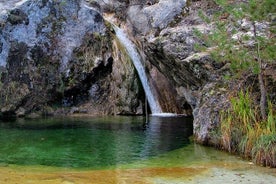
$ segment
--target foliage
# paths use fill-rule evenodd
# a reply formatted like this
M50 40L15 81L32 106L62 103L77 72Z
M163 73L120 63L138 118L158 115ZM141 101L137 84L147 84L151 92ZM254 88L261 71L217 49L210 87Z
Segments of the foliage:
M275 104L272 104L267 98L267 87L265 84L265 77L264 72L268 67L276 64L276 30L275 26L276 4L276 0L252 0L242 1L214 0L217 5L217 10L210 16L201 11L199 15L211 28L211 31L207 34L197 31L194 32L203 40L203 44L198 45L198 49L210 52L211 56L217 61L230 63L231 75L230 79L235 80L243 79L245 82L249 77L258 76L259 89L260 95L257 97L252 95L248 90L239 92L237 97L231 97L231 108L227 111L221 113L221 124L220 126L221 144L223 148L231 152L238 152L242 154L246 157L251 158L257 163L268 166L276 167L276 127Z
M262 165L267 166L276 167L276 134L270 134L266 135L262 135L258 140L254 146L252 150L252 154L255 162L256 162Z
M230 152L239 152L248 158L252 158L257 163L268 166L276 167L276 116L271 104L270 102L269 108L269 112L268 117L266 121L262 121L259 114L255 114L257 113L256 106L252 100L249 92L240 92L236 98L232 98L231 104L232 104L231 108L227 111L222 113L220 130L221 132L221 145Z
M262 62L268 63L275 62L276 58L276 44L275 28L273 25L269 25L267 21L270 21L272 15L276 13L275 6L276 8L276 2L273 0L258 1L260 0L251 0L247 3L239 4L231 3L231 1L221 0L215 0L219 6L219 10L211 17L207 16L202 12L199 14L206 23L211 24L212 28L211 34L206 34L196 31L197 35L204 40L204 45L201 45L200 49L206 49L213 48L211 54L218 61L225 61L231 63L231 68L236 77L240 77L244 74L257 74L261 72L261 67L258 63L258 58L261 58Z

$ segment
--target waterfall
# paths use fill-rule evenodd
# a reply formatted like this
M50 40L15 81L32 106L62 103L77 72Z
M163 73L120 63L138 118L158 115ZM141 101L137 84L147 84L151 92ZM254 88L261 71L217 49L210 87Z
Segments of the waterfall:
M138 52L136 47L134 43L130 40L125 32L121 29L115 25L113 25L114 30L116 33L116 35L122 45L124 46L128 53L137 71L143 87L149 104L152 114L161 114L162 112L162 110L157 98L154 96L147 77L143 63L144 63L143 60Z

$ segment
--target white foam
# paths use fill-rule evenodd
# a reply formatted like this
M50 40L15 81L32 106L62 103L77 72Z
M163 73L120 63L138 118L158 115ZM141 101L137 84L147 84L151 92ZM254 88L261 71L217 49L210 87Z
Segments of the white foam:
M159 117L174 117L185 116L187 116L183 114L169 113L153 113L155 114L150 114L150 116Z

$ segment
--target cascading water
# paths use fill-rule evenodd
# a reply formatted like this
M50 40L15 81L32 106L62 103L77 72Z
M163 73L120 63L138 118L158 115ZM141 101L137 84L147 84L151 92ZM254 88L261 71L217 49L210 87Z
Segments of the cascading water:
M128 53L130 58L131 58L136 69L140 78L141 82L145 92L149 105L151 109L152 114L159 114L163 113L160 105L157 98L154 96L150 86L149 83L145 70L144 66L143 65L143 61L135 46L124 31L115 25L113 25L113 27L116 33L116 35L119 40L123 46L124 46Z

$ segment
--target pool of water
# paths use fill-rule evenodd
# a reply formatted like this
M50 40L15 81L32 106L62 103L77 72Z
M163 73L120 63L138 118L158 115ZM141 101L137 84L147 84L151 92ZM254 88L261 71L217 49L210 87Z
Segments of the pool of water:
M92 169L105 168L120 165L136 161L140 161L148 159L188 145L189 141L188 137L192 135L192 124L191 119L182 117L174 118L169 117L165 118L151 117L149 123L145 123L144 117L114 117L110 118L76 118L29 120L23 120L10 123L0 123L0 163L5 164L32 165L40 165L73 168L94 168Z
M113 184L122 183L157 184L204 183L276 183L276 170L255 166L251 162L215 149L198 145L190 142L189 138L192 134L192 119L184 117L150 117L146 124L144 117L92 117L90 118L54 118L34 120L18 120L14 122L0 122L0 183L14 184L19 182L24 183L47 183L56 184L74 183Z

